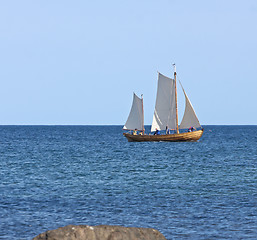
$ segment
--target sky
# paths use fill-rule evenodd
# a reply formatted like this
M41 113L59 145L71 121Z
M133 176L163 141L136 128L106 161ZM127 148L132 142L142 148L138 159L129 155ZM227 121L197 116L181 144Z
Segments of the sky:
M202 125L226 125L257 124L257 0L214 0L210 1L202 0L140 0L111 0L107 1L69 0L9 0L0 2L0 125L121 125L125 123L129 113L134 92L138 95L144 94L145 123L150 125L152 121L157 89L157 72L173 77L172 63L176 63L178 76L191 101ZM178 95L180 108L183 113L183 95Z

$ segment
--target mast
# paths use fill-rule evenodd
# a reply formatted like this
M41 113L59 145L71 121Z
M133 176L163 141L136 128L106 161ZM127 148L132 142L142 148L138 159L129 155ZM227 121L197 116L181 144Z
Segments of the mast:
M141 94L142 104L142 126L143 136L145 134L144 123L144 114L143 101L143 94Z
M175 87L175 99L176 113L176 130L177 134L179 133L178 122L178 113L177 98L177 92L176 77L176 66L177 65L173 64L174 68L174 73Z

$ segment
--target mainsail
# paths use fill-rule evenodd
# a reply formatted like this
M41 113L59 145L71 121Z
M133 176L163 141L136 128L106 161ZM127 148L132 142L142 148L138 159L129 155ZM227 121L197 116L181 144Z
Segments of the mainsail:
M182 85L180 81L180 84L184 93L185 97L185 110L183 118L179 127L179 129L184 129L192 127L198 128L201 127L201 126L193 108L193 107Z
M143 130L143 125L144 127L143 118L143 99L139 98L134 92L133 99L133 101L130 113L128 117L127 121L124 126L123 129L132 130L136 129L144 131Z
M158 74L158 85L156 101L151 131L155 131L156 127L159 130L165 130L167 125L170 129L175 129L177 124L176 121L176 110L175 89L175 80L167 77L159 73Z

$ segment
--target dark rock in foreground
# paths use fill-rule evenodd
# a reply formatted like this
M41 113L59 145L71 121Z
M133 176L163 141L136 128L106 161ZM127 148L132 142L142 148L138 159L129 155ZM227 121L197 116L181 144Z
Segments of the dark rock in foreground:
M47 231L36 236L33 240L166 240L166 238L157 230L150 228L141 228L129 227L115 226L101 225L97 226L79 225L78 226L74 225L70 225L53 230Z

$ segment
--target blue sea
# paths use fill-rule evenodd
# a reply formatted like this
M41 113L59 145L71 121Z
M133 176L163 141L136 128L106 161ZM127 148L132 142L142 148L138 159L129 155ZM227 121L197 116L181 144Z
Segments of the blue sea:
M202 138L197 142L174 143L162 142L129 143L122 135L122 126L0 126L0 239L31 239L42 232L71 224L100 225L105 224L132 227L148 227L157 229L168 239L257 239L257 126L204 126L205 130Z

